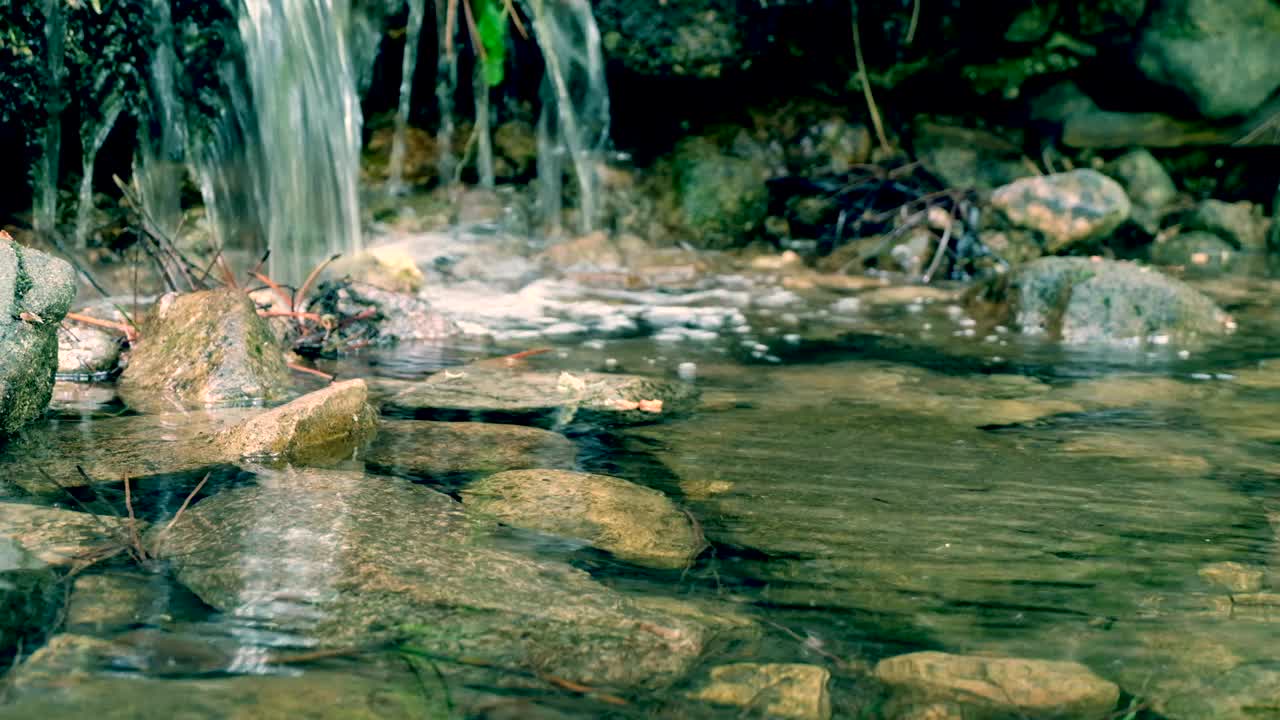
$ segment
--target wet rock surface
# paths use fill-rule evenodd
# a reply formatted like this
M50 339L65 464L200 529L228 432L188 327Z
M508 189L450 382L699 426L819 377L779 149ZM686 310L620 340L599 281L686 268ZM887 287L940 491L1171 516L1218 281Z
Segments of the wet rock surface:
M121 353L121 335L117 333L85 325L60 328L58 335L58 362L57 371L60 376L91 377L106 375L117 369Z
M820 666L799 664L772 664L738 663L711 668L709 681L701 688L690 694L692 698L715 704L728 705L763 713L770 717L791 718L798 720L829 720L832 716L830 699L827 688L831 673Z
M498 550L485 540L491 528L448 497L397 479L329 471L295 470L260 474L257 486L225 491L188 509L187 517L163 537L152 537L157 552L173 563L177 578L213 607L298 632L325 645L341 645L387 635L408 636L413 644L443 655L461 654L517 667L531 663L560 677L591 684L663 686L687 672L713 639L709 627L679 616L644 610L572 568Z
M64 261L22 246L8 239L0 237L0 358L0 439L42 415L50 400L58 361L58 325L68 311L76 293L75 277L71 266Z
M108 547L127 544L132 536L129 520L109 516L91 515L87 513L40 506L11 503L0 503L0 536L20 551L49 566L68 567L86 559L92 552ZM150 524L137 520L134 527L139 534L146 531Z
M1045 248L1049 253L1056 253L1078 244L1104 238L1128 218L1131 210L1131 203L1120 184L1099 172L1085 169L1045 176L1022 179L993 190L990 203L1015 225L1040 232L1046 237Z
M382 470L408 473L415 476L447 476L465 473L496 472L526 468L573 468L577 454L577 447L562 435L544 430L517 425L489 423L382 419L378 435L363 457L369 466Z
M1046 718L1101 719L1110 717L1119 698L1119 688L1078 663L1017 658L996 658L954 655L937 652L919 652L883 660L875 667L875 677L896 690L894 702L899 712L920 712L929 709L945 717L996 718L1020 714Z
M284 405L254 416L220 431L210 439L196 438L196 444L206 440L211 446L211 457L256 459L262 461L308 464L345 459L370 442L376 433L376 413L370 405L367 385L362 379L356 379L337 383L303 396Z
M611 476L565 471L538 469L497 473L470 484L461 493L465 505L509 525L581 540L629 562L660 568L677 569L688 567L706 543L690 519L668 498L660 492Z
M1025 265L986 290L986 297L1002 303L996 317L1030 335L1043 335L1069 344L1088 343L1140 343L1157 336L1184 342L1221 336L1233 328L1234 322L1207 297L1185 283L1133 263L1073 258L1042 258Z
M609 424L629 424L653 422L689 412L696 406L698 389L685 383L621 374L516 371L479 365L471 365L440 372L390 398L385 406L397 411L425 416L463 416L467 418L510 417L564 425L576 419L600 421Z
M129 365L119 379L119 394L131 408L154 413L212 406L240 405L281 400L288 394L291 382L281 349L264 320L259 317L252 302L244 293L234 290L215 290L161 298L142 327L142 337L130 353Z

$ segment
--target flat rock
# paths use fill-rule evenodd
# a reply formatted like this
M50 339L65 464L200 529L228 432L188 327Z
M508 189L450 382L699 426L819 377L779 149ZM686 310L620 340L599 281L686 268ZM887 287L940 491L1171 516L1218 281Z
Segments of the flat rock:
M408 671L397 673L364 665L355 672L312 669L301 675L244 675L203 679L165 679L127 674L102 672L123 653L119 644L82 635L60 634L13 670L7 702L0 706L0 718L50 717L90 720L168 720L175 717L193 720L244 720L302 718L318 720L441 720L451 716L441 687L434 683L419 684Z
M216 457L231 459L247 458L251 459L304 464L344 459L369 442L377 432L376 413L370 405L368 389L363 379L355 379L332 384L325 388L302 396L284 405L254 416L218 432L209 440Z
M690 694L691 698L721 705L729 705L760 713L772 718L792 718L796 720L828 720L832 717L828 685L830 674L827 669L814 665L787 663L760 664L754 663L738 663L714 667L710 673L710 680L698 690Z
M1021 179L992 191L991 203L1015 225L1042 233L1046 237L1045 248L1049 253L1055 253L1077 244L1104 238L1117 228L1130 216L1131 203L1123 188L1114 180L1094 170L1082 169L1063 173Z
M561 434L526 426L492 423L381 419L377 436L364 456L368 466L420 476L443 476L466 473L493 472L526 468L573 468L578 448Z
M129 538L128 520L109 516L97 516L86 513L40 506L0 502L0 538L37 560L50 566L65 567L73 565L84 555L105 545L121 543ZM140 535L149 527L148 523L137 520L136 530Z
M1009 715L1042 718L1068 718L1084 720L1101 720L1111 716L1119 697L1119 689L1115 684L1100 678L1080 663L1016 658L1000 658L956 655L939 652L918 652L889 658L878 663L874 671L875 677L895 690L894 702L903 709L924 706L950 706L963 708L962 718L1001 718Z
M121 398L133 409L153 413L213 406L243 405L282 400L288 395L291 381L279 344L247 295L237 290L226 289L164 296L156 304L141 330L142 336L130 353L129 364L118 381Z
M70 265L64 261L22 246L10 240L0 239L0 359L0 438L15 432L43 414L51 398L58 361L57 328L69 309L76 292L75 274Z
M631 375L588 372L584 373L522 372L474 364L455 370L442 371L390 398L385 407L420 416L454 419L517 419L531 421L541 420L562 426L576 419L613 424L632 424L653 422L690 411L696 404L699 392L689 384Z
M1004 324L1016 325L1027 335L1045 335L1069 344L1099 343L1138 344L1148 341L1191 342L1229 333L1235 323L1213 301L1189 285L1154 270L1132 263L1069 257L1039 258L980 290L986 300L997 302L995 317Z
M263 471L256 486L228 490L194 504L168 533L150 536L155 552L171 562L178 579L214 608L309 636L322 646L343 646L389 635L412 635L410 643L434 653L474 657L507 667L536 666L541 672L592 685L662 687L684 675L701 656L714 635L709 626L683 616L642 608L567 565L537 560L497 548L491 541L494 524L473 515L449 497L403 480L344 472L307 470Z
M464 504L509 525L581 540L625 560L638 564L670 569L686 568L705 545L705 541L688 517L667 497L660 492L611 476L559 470L516 470L494 474L469 485L462 493Z

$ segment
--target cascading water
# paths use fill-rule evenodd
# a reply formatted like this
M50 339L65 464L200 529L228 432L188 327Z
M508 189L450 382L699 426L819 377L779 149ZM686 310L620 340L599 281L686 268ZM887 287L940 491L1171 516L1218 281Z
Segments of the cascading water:
M538 164L540 208L544 218L554 227L558 226L564 174L564 160L568 158L576 181L579 217L578 230L584 234L596 228L601 214L598 168L608 144L609 126L609 100L600 35L588 0L528 0L535 36L544 58L546 69L542 92L543 106L538 126Z
M416 70L421 29L424 21L426 0L407 0L409 8L406 42L403 56L401 83L389 164L388 191L394 195L403 191L403 173L406 150L406 134L411 106L413 83Z
M244 51L244 71L249 92L232 98L232 104L250 102L252 110L234 106L228 119L235 123L250 117L243 169L254 175L262 227L271 253L270 273L281 282L300 282L316 264L332 254L357 252L362 246L357 186L362 121L348 37L351 12L349 0L242 0L239 28ZM232 186L238 181L225 177L211 185Z
M186 124L183 104L177 93L178 65L173 45L173 28L171 20L170 0L152 0L153 21L152 53L148 77L149 116L139 125L139 147L134 159L133 176L146 221L153 225L153 230L169 238L176 236L182 218L181 189L185 171Z
M47 82L46 93L48 118L41 141L42 155L36 170L34 181L33 225L38 232L50 232L56 229L58 200L59 165L61 148L61 113L63 102L62 78L64 67L65 19L61 0L45 0L44 7L47 62Z

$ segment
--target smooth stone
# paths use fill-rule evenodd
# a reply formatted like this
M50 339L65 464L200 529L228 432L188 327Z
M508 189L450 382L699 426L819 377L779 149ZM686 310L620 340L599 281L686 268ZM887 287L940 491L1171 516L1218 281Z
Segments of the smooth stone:
M827 687L831 672L819 666L795 663L737 663L711 668L709 682L689 696L693 699L741 708L749 712L759 712L769 717L803 720L829 720L832 716L830 698Z
M1046 237L1045 250L1050 253L1056 253L1076 245L1105 238L1130 216L1131 203L1123 188L1114 180L1094 170L1081 169L1062 173L1021 179L995 189L991 196L991 205L1001 211L1014 225L1042 233Z
M1166 342L1192 342L1228 333L1235 324L1213 301L1187 284L1152 269L1132 263L1069 257L1040 258L977 290L974 296L995 304L993 319L1002 324L1018 326L1024 334L1048 336L1068 344L1139 344L1162 336Z
M465 505L509 525L580 540L629 562L666 569L687 568L705 545L705 541L688 517L670 499L660 492L611 476L559 470L516 470L494 474L471 484L461 493Z
M218 432L208 440L215 457L231 459L247 458L266 461L311 464L348 458L371 441L377 432L377 414L370 405L368 387L362 379L355 379L332 384L325 388L302 396L286 404L254 416Z
M242 675L201 679L170 679L102 672L129 654L121 644L82 635L59 634L23 662L12 672L8 702L0 706L0 718L56 717L71 720L245 720L300 718L321 720L443 720L451 716L443 687L433 682L419 683L409 671L395 672L363 664L356 672L308 668L302 675Z
M118 381L120 395L127 405L142 412L156 413L213 406L241 405L282 400L287 396L292 382L280 347L248 296L237 290L225 289L164 296L158 301L141 329L141 337L131 351L128 365Z
M966 719L983 720L1001 718L1011 714L1017 716L1077 718L1081 720L1102 720L1111 716L1119 697L1119 687L1101 678L1083 665L1074 662L956 655L929 651L896 656L880 661L873 670L875 677L895 690L894 703L904 709L917 706L950 705L962 708Z
M492 472L526 468L573 468L578 448L562 435L541 429L509 424L381 419L377 436L365 454L365 462L372 467L405 472L417 476L443 476L465 473Z
M590 685L664 687L685 675L701 657L716 634L712 627L682 616L642 608L572 567L501 550L492 535L498 528L444 495L399 479L344 472L310 470L260 471L257 485L226 490L193 505L171 531L147 537L155 554L171 563L176 577L208 604L224 612L247 616L304 634L323 647L343 646L393 636L434 653L472 657L509 668L535 664L539 671Z
M53 567L69 567L90 553L107 545L127 543L131 537L129 520L112 516L97 516L86 513L40 506L0 502L0 536L41 562ZM137 520L134 528L140 537L148 528L150 524Z
M585 373L522 372L473 364L456 370L442 371L390 398L384 407L430 417L481 419L488 417L550 420L556 424L566 424L576 419L618 424L649 423L686 413L695 407L699 392L689 384L631 375L589 372Z
M161 576L141 573L112 572L108 574L79 575L74 580L66 607L65 627L74 630L98 633L135 626L153 624L163 619L168 606L169 592L168 581Z
M1135 205L1153 209L1163 208L1173 202L1177 196L1177 189L1172 179L1161 163L1147 149L1136 149L1128 152L1109 162L1104 169L1105 173L1118 181L1128 196Z
M58 361L57 372L60 376L81 377L93 377L113 372L118 366L121 353L121 334L86 325L77 324L59 329L58 338Z
M1181 233L1170 238L1153 243L1149 249L1149 256L1152 263L1165 266L1179 266L1191 271L1202 271L1221 270L1229 266L1240 254L1231 244L1214 234L1202 231L1190 231Z
M1181 225L1185 231L1202 231L1214 234L1228 242L1236 249L1253 252L1264 252L1267 248L1267 232L1269 225L1267 220L1260 212L1261 208L1249 202L1228 203L1220 200L1208 199L1202 201L1190 212L1181 218Z
M77 291L74 270L65 261L19 245L11 240L0 238L0 359L0 440L41 416L50 402L58 363L58 328L70 307Z

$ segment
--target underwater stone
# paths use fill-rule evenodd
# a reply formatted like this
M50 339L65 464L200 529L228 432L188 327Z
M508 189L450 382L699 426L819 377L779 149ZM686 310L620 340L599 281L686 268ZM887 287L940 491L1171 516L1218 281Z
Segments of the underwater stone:
M537 469L497 473L469 485L462 493L463 504L509 525L581 540L632 563L667 569L686 568L705 546L705 541L688 517L670 499L660 492L616 477L570 471Z
M13 503L0 503L0 537L39 561L51 566L64 567L73 565L80 556L107 545L124 542L129 536L129 520L121 518L102 516L55 508ZM136 532L143 533L149 527L148 523L136 520Z
M819 666L796 663L738 663L716 667L711 670L709 683L690 695L691 698L717 704L737 706L749 711L758 711L769 717L799 720L829 720L832 716L828 684L831 672Z
M372 467L419 476L445 476L464 473L495 472L525 468L572 468L577 454L577 447L562 435L541 429L509 424L382 419L377 436L365 455L366 463Z

